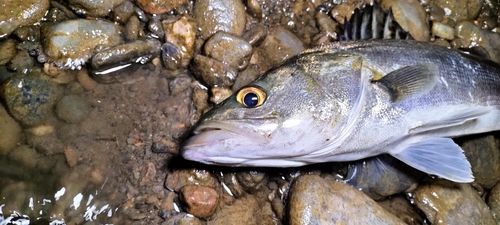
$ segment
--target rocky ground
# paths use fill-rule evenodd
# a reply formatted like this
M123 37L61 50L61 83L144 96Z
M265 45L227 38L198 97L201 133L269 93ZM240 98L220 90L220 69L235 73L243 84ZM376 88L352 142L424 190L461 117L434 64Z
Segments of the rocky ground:
M102 2L86 0L48 1L23 0L4 3L0 11L0 196L0 225L15 218L33 224L363 224L494 224L500 222L500 155L497 134L484 134L455 140L464 148L476 178L473 184L458 184L423 175L389 157L379 158L387 164L382 174L370 160L348 163L331 163L291 169L245 168L226 168L207 166L186 161L178 156L178 147L202 113L266 71L305 49L340 39L345 21L349 19L354 9L373 2L352 0L342 1L199 0L194 2L185 0L115 0ZM498 1L468 0L383 0L379 3L385 10L392 8L395 20L416 39L456 48L474 48L476 52L500 63L500 6Z

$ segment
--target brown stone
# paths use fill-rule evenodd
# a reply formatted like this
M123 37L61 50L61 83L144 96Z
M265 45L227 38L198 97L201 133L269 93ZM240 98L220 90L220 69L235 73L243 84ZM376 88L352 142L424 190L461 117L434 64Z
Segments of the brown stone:
M183 187L180 191L180 199L184 204L187 211L197 217L202 218L207 218L211 216L215 212L218 201L218 194L216 190L212 188L203 186L193 185L189 185Z

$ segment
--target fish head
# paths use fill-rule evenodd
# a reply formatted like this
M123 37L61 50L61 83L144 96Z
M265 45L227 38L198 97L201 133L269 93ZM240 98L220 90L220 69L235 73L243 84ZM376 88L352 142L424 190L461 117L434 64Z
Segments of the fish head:
M326 63L317 63L318 56L310 59L305 56L301 56L267 73L259 79L235 92L234 94L202 116L192 131L193 135L181 146L181 153L186 159L207 164L234 166L264 166L281 167L300 166L308 164L312 161L322 161L322 157L314 158L308 156L327 145L338 125L348 116L348 107L339 107L346 99L336 99L323 88L317 77L318 70L311 68L315 67L330 71L332 70L324 67ZM341 83L345 79L338 79L338 86L347 87ZM327 66L339 66L338 62ZM338 77L345 76L342 70ZM341 96L348 97L345 93Z

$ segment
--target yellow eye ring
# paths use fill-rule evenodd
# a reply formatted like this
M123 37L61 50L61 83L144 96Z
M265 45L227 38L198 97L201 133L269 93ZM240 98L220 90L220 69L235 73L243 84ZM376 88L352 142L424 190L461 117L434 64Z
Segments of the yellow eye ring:
M236 100L241 104L248 108L252 108L257 107L261 105L265 102L267 96L265 91L261 88L256 86L247 86L249 87L244 87L239 90L236 96Z

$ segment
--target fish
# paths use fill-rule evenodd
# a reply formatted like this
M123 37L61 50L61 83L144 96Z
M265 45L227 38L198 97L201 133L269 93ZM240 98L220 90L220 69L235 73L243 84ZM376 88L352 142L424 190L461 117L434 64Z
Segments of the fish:
M489 60L466 52L422 42L415 41L395 23L390 11L381 13L380 6L367 6L362 12L355 12L351 20L347 22L341 39L350 41L338 42L312 49L290 59L278 67L269 71L256 81L240 89L233 95L202 116L192 131L192 136L182 144L180 151L184 158L202 163L229 166L272 167L295 167L318 163L354 161L362 159L378 162L377 157L383 157L388 154L418 170L456 182L467 183L474 180L470 166L460 147L453 142L454 137L499 130L500 80L500 65ZM397 40L366 40L378 38L389 38Z

